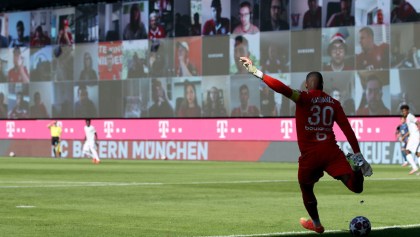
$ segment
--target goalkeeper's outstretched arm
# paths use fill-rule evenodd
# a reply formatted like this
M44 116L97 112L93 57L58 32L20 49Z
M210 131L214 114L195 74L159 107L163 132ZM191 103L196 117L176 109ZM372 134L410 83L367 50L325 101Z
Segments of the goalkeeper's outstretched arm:
M295 102L299 99L300 93L300 92L296 90L292 90L291 88L280 81L273 78L272 77L265 74L254 66L252 62L249 58L245 57L240 57L240 60L244 67L251 73L255 76L263 81L272 89L277 92L280 93Z

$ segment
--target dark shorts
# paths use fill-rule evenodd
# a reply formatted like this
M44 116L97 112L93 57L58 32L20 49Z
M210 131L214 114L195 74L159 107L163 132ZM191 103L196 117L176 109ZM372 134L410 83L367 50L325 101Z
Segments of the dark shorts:
M59 142L59 137L52 137L51 140L51 144L54 146L58 144Z
M351 167L347 161L345 155L339 147L335 144L324 144L317 146L317 148L311 151L301 155L299 158L299 162L298 177L299 183L308 184L313 184L319 181L320 178L324 176L324 171L328 173L332 177L337 179L340 176L353 173Z

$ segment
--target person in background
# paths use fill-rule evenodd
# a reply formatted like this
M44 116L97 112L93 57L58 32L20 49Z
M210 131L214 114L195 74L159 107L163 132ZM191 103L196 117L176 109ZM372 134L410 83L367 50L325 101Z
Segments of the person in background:
M84 126L85 140L84 138L83 153L84 155L89 157L92 158L92 163L96 164L100 164L100 159L97 150L98 145L97 142L98 138L97 133L95 128L92 124L91 126L91 120L89 119L85 119L86 125Z
M44 32L41 25L40 25L38 26L37 26L34 32L33 36L31 40L30 46L33 47L43 47L43 46L51 44L51 40Z
M100 79L103 80L119 80L121 79L121 75L120 71L116 65L114 63L114 56L112 51L110 49L107 53L106 58L106 68L101 70L100 73Z
M156 12L152 12L149 16L149 29L148 38L151 39L165 38L166 37L166 33L164 28L159 24L159 20L158 15Z
M60 144L62 129L61 127L57 125L57 121L55 120L51 122L47 125L47 126L50 131L51 135L51 142L53 154L53 157L61 157L61 153Z
M179 117L201 117L201 112L202 114L201 108L198 103L197 98L197 94L195 85L187 80L186 80L184 84L184 96L183 100L180 105L180 107L177 113L178 118Z
M365 99L361 101L366 101L366 103L360 106L356 113L358 115L389 115L390 111L385 105L382 98L383 94L383 85L381 80L375 75L371 75L367 77L366 86L364 94Z
M298 144L301 155L299 158L298 179L302 195L304 205L311 219L301 218L300 223L302 227L319 233L323 233L325 229L321 223L317 206L317 200L314 191L314 186L324 174L325 171L334 178L341 181L350 190L355 193L361 193L363 190L364 176L371 176L373 172L371 167L360 152L359 144L355 134L339 102L335 100L323 91L324 80L321 73L314 71L307 74L305 83L306 91L302 91L294 90L280 81L265 74L254 66L249 58L243 57L241 61L248 72L261 80L276 92L281 94L296 103L296 127ZM346 156L337 144L336 137L333 128L334 122L336 122L346 137L354 153Z
M376 17L376 25L380 25L384 24L384 18L382 9L378 9Z
M227 111L225 107L223 102L223 98L221 96L221 90L214 86L208 91L206 102L204 106L204 117L223 117L227 116Z
M165 54L164 45L158 40L151 40L151 42L148 60L149 71L149 75L154 76L161 77L159 76L164 76L168 71L167 67L165 67L166 63L165 62Z
M16 103L14 107L9 114L9 118L12 119L18 119L25 118L29 118L29 104L28 102L24 100L24 96L22 92L17 92L16 95Z
M404 161L402 165L403 167L408 165L408 162L406 156L406 147L409 135L408 126L406 122L406 118L402 116L401 119L401 123L397 126L396 131L396 137L399 142L400 142L401 146L401 150L402 156Z
M330 57L330 62L326 65L324 65L324 71L333 71L337 72L345 70L353 70L353 67L345 64L345 60L348 48L345 40L343 35L340 33L336 33L331 37L329 46L328 47L328 54Z
M289 23L286 21L282 19L282 16L285 11L285 7L283 6L283 2L280 0L271 0L270 9L270 18L261 24L261 31L272 31L289 30Z
M196 11L196 13L194 13L193 18L193 23L190 28L190 35L193 36L200 36L201 34L201 25L199 19L200 21L199 16L199 15Z
M183 41L177 44L178 67L177 72L177 76L181 77L184 76L195 76L198 74L197 69L190 60L189 57L189 46L187 42Z
M351 0L340 0L340 5L341 11L337 13L334 13L330 18L327 23L327 27L331 27L350 26L354 26L355 24L355 20L354 16L351 15Z
M288 72L289 70L287 57L287 53L286 52L285 54L283 49L281 49L273 43L270 43L268 47L267 48L267 59L262 62L262 71L265 73L281 73ZM288 47L286 51L288 52Z
M411 4L405 0L393 0L392 2L395 7L392 11L391 14L391 23L414 22L415 22L419 20L419 15Z
M174 117L174 111L172 107L167 98L166 93L161 82L157 79L155 78L153 79L152 80L152 97L153 103L151 107L149 107L148 111L149 117L154 118L163 118Z
M386 42L376 46L374 39L374 33L371 27L364 27L359 30L359 42L362 50L363 51L356 55L356 69L361 70L374 70L385 69L389 67L389 46Z
M83 61L83 68L81 72L79 77L79 81L87 81L92 80L97 81L98 79L97 73L93 68L93 62L91 54L89 52L85 52L84 54Z
M222 9L221 0L212 0L211 7L211 11L212 19L206 21L203 27L203 35L224 35L229 34L230 30L230 22L228 18L221 17L221 16Z
M33 94L34 103L30 108L30 117L33 118L48 118L49 116L46 108L44 104L41 99L41 95L38 91Z
M318 6L318 4L316 0L308 0L308 5L309 9L305 12L303 20L303 29L312 28L321 28L322 7Z
M240 57L248 57L250 56L249 45L247 38L241 35L239 35L235 37L234 48L234 61L236 66L237 72L235 73L240 74L246 74L247 72L241 65L240 61L239 60Z
M13 50L13 68L11 68L8 72L8 76L9 82L19 83L29 83L30 80L28 71L25 65L24 64L24 59L22 55L21 56L21 51L19 47L15 47Z
M123 40L145 39L148 37L145 26L143 22L141 22L141 14L140 9L138 4L132 4L130 10L130 20L125 27L123 31Z
M420 141L420 136L417 118L411 113L410 112L410 107L407 105L402 105L400 108L402 116L404 117L408 128L408 139L405 151L406 151L406 158L412 169L409 173L410 175L415 173L418 171L418 167L415 161L417 159L420 165L420 159L418 159L418 152Z
M79 100L75 102L74 109L75 117L77 118L96 117L97 115L97 110L95 105L91 99L89 98L88 91L86 85L80 85L78 88L78 98Z
M57 40L57 44L64 46L71 46L74 42L70 27L69 26L69 21L68 19L64 19L62 23L60 23L58 35Z
M232 110L231 113L231 117L258 117L260 113L259 109L254 105L250 105L249 102L250 94L248 86L246 84L242 84L239 89L239 93L240 105Z
M28 47L29 45L29 36L25 36L24 33L25 29L23 21L19 20L16 25L17 37L13 39L11 39L9 46L10 48L21 47Z
M139 57L137 52L134 52L130 63L128 67L128 71L127 78L141 78L146 77L146 74L144 68L146 67L145 64L146 64L145 60Z
M245 1L240 4L239 14L240 22L240 24L234 29L233 33L236 34L254 34L260 32L259 28L253 24L252 23L252 7L250 2L246 1Z

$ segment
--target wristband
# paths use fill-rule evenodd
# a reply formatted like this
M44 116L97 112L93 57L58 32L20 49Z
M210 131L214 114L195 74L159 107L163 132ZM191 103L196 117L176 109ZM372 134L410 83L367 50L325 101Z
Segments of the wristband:
M255 72L254 70L253 75L259 78L260 79L264 78L263 77L263 72L255 68Z

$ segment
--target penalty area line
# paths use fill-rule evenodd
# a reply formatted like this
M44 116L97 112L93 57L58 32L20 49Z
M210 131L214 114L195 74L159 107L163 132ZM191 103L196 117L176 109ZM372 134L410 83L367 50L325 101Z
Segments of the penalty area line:
M251 234L227 235L207 236L195 236L198 237L271 237L291 235L297 235L315 233L312 231L291 231L289 232L281 232L271 233ZM371 229L373 230L383 230L397 228L413 228L420 227L420 224L409 224L407 225L397 225L389 226L377 227ZM323 233L346 233L349 231L347 230L327 230Z

